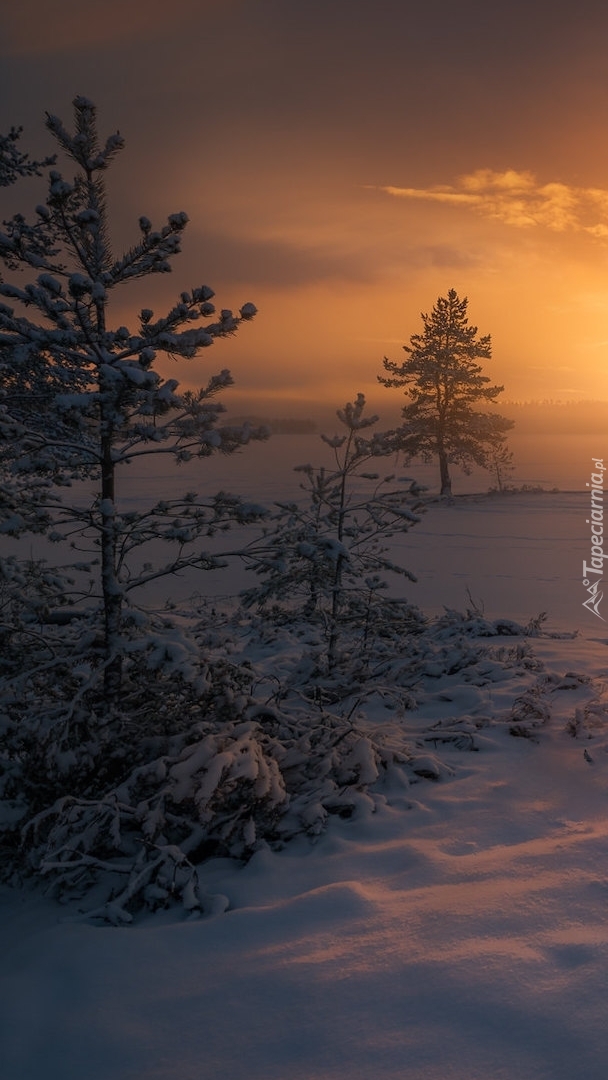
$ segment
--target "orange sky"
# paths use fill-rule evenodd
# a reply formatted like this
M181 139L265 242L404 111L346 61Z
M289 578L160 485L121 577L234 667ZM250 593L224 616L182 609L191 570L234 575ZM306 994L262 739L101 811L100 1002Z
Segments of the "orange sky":
M237 381L232 400L254 399L259 412L295 411L295 399L339 405L362 389L378 407L397 404L395 393L376 386L384 355L400 360L400 348L420 326L420 315L451 287L468 296L470 320L492 336L494 357L486 372L505 387L505 398L608 399L608 69L605 58L608 12L603 3L517 0L496 7L480 0L384 0L375 6L360 0L217 0L108 1L97 8L64 0L51 13L46 0L24 0L2 15L0 129L24 123L26 147L39 154L49 149L41 124L46 109L70 120L72 98L79 92L97 101L104 133L120 127L128 146L108 178L118 246L129 246L142 212L156 221L184 208L192 219L173 275L135 286L116 304L116 322L126 322L144 304L160 311L184 288L205 282L215 288L220 307L255 301L260 316L231 341L218 343L178 374L192 384L228 365ZM37 200L25 184L19 194L24 212Z

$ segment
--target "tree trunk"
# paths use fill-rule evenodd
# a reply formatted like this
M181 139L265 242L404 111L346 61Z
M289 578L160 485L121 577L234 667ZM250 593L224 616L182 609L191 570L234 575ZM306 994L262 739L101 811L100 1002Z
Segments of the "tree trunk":
M113 704L120 694L122 674L122 654L120 644L120 630L122 599L122 593L116 573L116 549L117 545L115 511L115 465L112 455L112 431L103 434L101 448L102 454L101 497L100 511L101 515L101 537L102 589L104 620L104 698L108 704Z
M442 447L438 451L440 471L440 482L441 486L440 491L441 496L451 496L451 480L448 467L448 461L447 456Z
M123 662L120 636L122 601L122 592L117 574L117 544L115 490L115 479L116 467L113 454L117 408L116 387L100 369L98 375L100 406L99 419L100 429L101 485L100 495L101 537L101 577L104 623L104 698L106 705L111 707L120 696ZM97 332L101 340L106 328L104 300L96 301ZM91 207L97 208L96 193L89 175ZM101 259L98 268L100 275L103 269Z
M343 596L342 578L343 574L344 556L340 551L337 556L332 591L327 658L329 673L333 671L337 658L337 652L339 632L338 628L340 612ZM337 528L337 539L339 544L343 544L346 516L347 512L346 485L354 433L351 429L346 445L341 473Z
M329 629L327 655L327 664L329 674L333 671L337 660L338 632L339 617L342 597L342 572L343 556L339 554L337 560L332 590L332 598L329 619Z

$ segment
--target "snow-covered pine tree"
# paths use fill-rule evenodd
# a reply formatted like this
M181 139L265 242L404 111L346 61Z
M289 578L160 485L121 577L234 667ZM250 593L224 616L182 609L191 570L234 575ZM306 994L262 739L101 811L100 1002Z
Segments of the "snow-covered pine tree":
M384 358L384 365L389 377L379 376L379 381L387 387L403 387L410 400L404 407L400 443L406 462L418 456L427 462L438 458L441 495L451 495L450 463L457 463L467 472L473 464L491 468L491 450L504 442L505 433L513 427L513 422L497 414L479 411L478 405L495 401L505 387L490 384L477 360L491 358L491 336L478 336L478 327L469 325L467 313L468 298L460 298L453 288L445 297L439 297L430 314L422 313L423 331L410 337L410 345L403 346L408 358L400 364Z
M75 128L70 133L56 116L47 115L47 127L77 172L70 181L54 168L49 173L47 198L31 223L21 214L12 217L0 235L0 256L9 268L26 271L20 284L0 282L0 296L11 303L0 303L0 418L3 531L14 534L38 526L48 537L79 548L79 572L88 576L88 588L74 591L74 618L83 610L78 598L101 605L103 646L100 658L106 704L118 699L126 647L121 635L121 620L130 594L143 583L186 566L212 566L211 556L190 546L219 522L252 513L234 499L185 496L136 513L121 509L117 480L120 467L143 455L168 454L178 462L219 451L230 452L264 432L218 426L223 407L216 396L233 382L228 370L212 377L203 389L181 393L175 380L161 378L154 366L159 353L191 359L220 337L232 334L257 311L247 302L237 315L226 309L216 315L212 290L204 285L182 293L171 310L158 318L150 308L141 311L137 330L110 326L109 305L116 289L136 279L170 271L172 259L178 254L187 216L182 212L170 216L166 224L156 230L145 216L139 219L139 240L123 254L115 257L110 241L104 175L125 142L119 132L100 142L95 106L83 96L74 100ZM134 572L128 557L141 545L160 537L178 548L165 565ZM15 150L16 131L2 142L5 183L39 167ZM67 501L71 483L83 479L94 482L94 494L89 505Z
M309 464L295 467L302 477L301 487L306 496L303 502L278 503L278 510L266 531L265 541L254 547L250 562L263 583L242 594L246 605L282 604L301 618L322 620L325 633L325 664L330 673L336 666L340 640L353 631L361 650L367 645L373 620L373 609L382 607L381 595L386 586L385 573L390 572L416 580L413 574L390 559L385 542L393 535L404 532L420 520L421 490L412 480L398 480L393 472L382 475L365 467L395 453L394 432L376 432L368 437L363 433L378 422L378 415L365 416L365 396L361 394L336 412L345 434L320 437L333 453L333 468L315 467ZM407 604L411 627L423 621L421 615ZM386 606L383 610L384 621L388 622Z

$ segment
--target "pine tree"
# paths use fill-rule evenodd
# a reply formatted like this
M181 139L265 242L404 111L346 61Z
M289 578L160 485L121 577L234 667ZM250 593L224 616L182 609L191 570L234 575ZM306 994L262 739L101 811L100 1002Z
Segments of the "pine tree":
M393 472L382 475L376 471L380 461L394 454L394 432L368 432L379 421L376 415L365 416L365 395L361 394L336 412L343 434L320 437L332 453L333 467L297 466L305 501L279 504L264 541L252 550L251 566L264 583L242 594L246 605L257 604L263 608L273 600L302 619L321 620L326 636L325 664L330 673L337 663L339 641L348 631L359 637L363 652L367 646L372 622L388 621L389 602L383 606L379 596L387 587L386 572L416 580L412 573L390 559L385 542L394 535L401 534L420 521L421 490L412 480L398 480ZM419 615L414 609L407 608L413 626ZM374 620L374 609L384 608L379 619Z
M400 445L407 461L417 456L428 462L437 457L439 463L441 495L451 495L450 463L459 464L467 473L473 464L487 468L491 461L489 454L493 447L504 442L505 433L513 426L513 422L495 413L481 412L477 407L480 403L494 402L505 387L490 384L477 360L491 358L491 336L478 336L478 327L469 325L467 316L468 298L461 299L452 288L445 297L439 297L430 315L422 313L423 332L411 336L409 345L403 346L408 358L400 365L385 358L384 366L390 377L379 376L379 381L387 387L403 387L410 400L403 408L403 423L400 434Z
M505 442L498 442L490 449L488 467L495 478L496 482L496 486L494 490L503 493L509 490L511 486L510 482L515 469L513 453L508 448Z
M147 275L169 272L188 219L184 212L171 215L159 230L141 216L138 241L119 258L112 254L104 175L125 142L118 132L100 143L95 106L83 96L74 100L75 131L69 132L58 117L47 115L47 128L77 171L73 181L54 169L49 172L47 203L38 206L32 224L20 214L13 217L0 235L0 256L10 269L22 269L26 280L19 284L0 283L0 295L16 306L0 305L0 528L12 535L36 527L49 537L90 553L79 563L91 582L87 599L99 599L103 618L104 700L115 701L120 690L125 647L120 626L128 594L140 584L188 566L213 564L212 558L190 546L213 529L216 521L244 513L233 500L218 497L205 501L191 494L136 513L121 510L117 481L120 467L145 454L169 454L178 462L220 451L231 452L261 432L217 426L223 407L215 398L233 381L226 369L200 390L180 393L176 379L164 379L153 369L159 353L191 359L220 337L228 336L257 313L253 304L245 304L237 317L225 309L216 317L212 290L204 285L182 293L169 312L158 318L150 308L141 310L138 330L110 326L108 305L116 288ZM177 546L177 554L163 567L134 573L128 557L139 545L161 538ZM6 181L39 168L17 153L15 132L0 147L6 159ZM94 481L92 505L70 505L62 495L77 480Z

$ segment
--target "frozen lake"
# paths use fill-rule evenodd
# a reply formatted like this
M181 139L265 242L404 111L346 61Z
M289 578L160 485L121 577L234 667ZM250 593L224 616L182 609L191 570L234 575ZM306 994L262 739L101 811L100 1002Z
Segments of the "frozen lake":
M467 476L453 469L454 500L451 505L432 504L419 525L391 543L392 556L419 578L416 584L397 579L394 594L406 596L428 613L440 612L444 605L462 610L469 604L468 593L489 617L505 616L525 621L545 611L554 625L587 631L603 628L600 620L581 606L587 595L581 583L583 559L589 554L588 497L584 487L591 474L591 454L602 455L595 436L567 435L560 439L514 434L511 442L517 465L513 481L517 485L543 486L546 491L487 497L490 475L480 469ZM176 468L168 458L144 458L122 471L117 492L125 505L142 507L162 498L192 490L211 495L223 489L271 507L276 499L297 499L301 494L296 464L332 465L331 451L317 435L276 435L265 443L252 444L236 455L194 461ZM193 572L157 584L145 598L147 603L183 602L193 594L233 596L255 580L238 561L232 560L227 570L210 573ZM415 465L397 469L397 475L409 475L437 491L436 469L431 466ZM60 563L66 555L57 546L43 548L40 541L28 540L29 552ZM221 538L221 550L232 550L253 536L250 531L236 530ZM160 544L155 551L146 550L146 558L159 556ZM394 471L394 461L386 460L386 473ZM6 549L17 545L6 540Z
M180 466L176 472L170 461L160 458L154 462L154 474L148 464L133 463L128 472L130 491L147 498L166 494L165 486L168 482L172 488L191 485L211 492L221 488L247 495L256 501L296 495L299 476L294 471L295 466L306 463L331 467L331 453L318 434L301 435L275 435L265 443L253 443L238 454L227 457L214 457ZM591 456L602 456L603 450L595 435L565 434L558 438L514 432L508 442L514 454L515 470L512 482L517 486L528 485L563 491L583 491L589 476ZM486 492L494 481L486 470L476 469L467 477L458 467L453 467L453 490L455 495ZM437 468L431 465L413 463L400 471L413 476L432 490L437 490ZM340 425L336 422L335 428L325 427L327 435L335 435ZM392 470L389 458L386 471Z
M491 481L487 472L478 469L468 477L455 468L453 474L454 503L431 506L420 524L392 544L393 555L419 578L416 585L398 580L396 589L428 612L442 611L443 604L461 609L468 604L467 590L489 617L504 616L526 620L546 610L553 624L584 629L603 624L583 607L582 562L589 551L586 482L589 478L591 453L599 453L595 438L577 435L566 436L559 443L552 438L521 435L511 440L517 465L513 483L546 487L545 493L529 492L506 496L476 497L474 493L486 493ZM169 461L161 461L162 472L151 473L134 464L128 471L127 500L144 503L167 494L191 488L211 493L224 489L269 505L277 498L297 499L299 478L293 467L306 463L331 467L331 452L317 435L278 436L263 444L253 444L238 455L189 463L175 471ZM252 576L235 563L227 571L172 580L162 595L180 601L195 591L211 594L233 595L252 582ZM413 465L396 470L436 489L436 470L433 466ZM228 536L226 545L233 546L237 536ZM394 470L390 459L385 471Z

